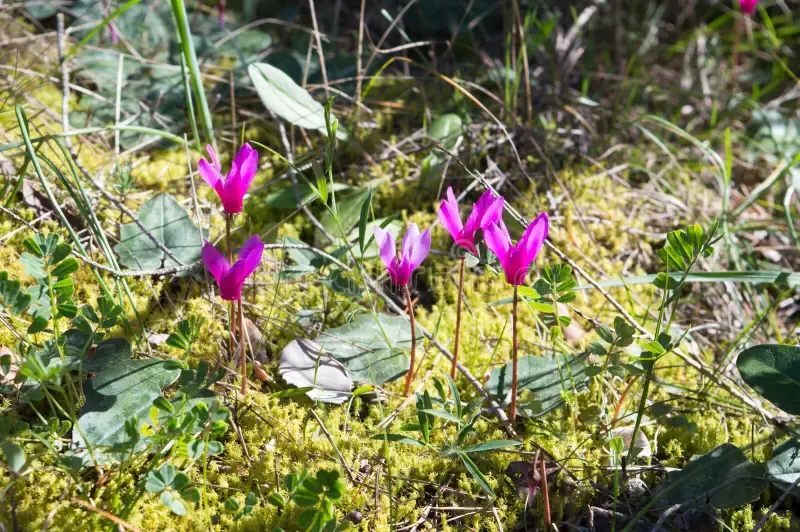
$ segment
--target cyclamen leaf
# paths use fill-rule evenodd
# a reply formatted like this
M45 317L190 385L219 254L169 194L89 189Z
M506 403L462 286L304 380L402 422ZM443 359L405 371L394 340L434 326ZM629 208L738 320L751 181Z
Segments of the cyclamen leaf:
M79 422L84 434L101 460L118 461L124 453L101 449L127 442L129 438L125 430L125 422L131 418L145 418L155 399L161 395L161 391L176 380L181 372L177 369L168 369L164 361L155 359L131 360L131 345L126 340L114 338L105 341L96 346L94 358L84 363L84 370L97 374L84 383L86 401L79 414ZM80 432L74 429L72 438L81 448L86 446ZM134 449L143 449L146 445L146 439L141 439Z
M757 345L743 351L738 357L736 362L737 368L743 380L753 389L779 408L790 414L800 414L800 347L783 345Z
M312 129L327 133L324 107L285 73L274 66L264 63L253 63L248 68L248 73L263 104L269 109L291 124L307 129ZM346 140L347 136L343 129L338 131L336 136L341 140Z
M137 217L140 223L179 260L185 264L192 264L199 261L202 247L201 232L195 225L187 211L170 194L159 194L141 206ZM132 269L146 270L177 266L177 262L171 258L135 223L123 224L120 229L120 243L114 247L122 265Z

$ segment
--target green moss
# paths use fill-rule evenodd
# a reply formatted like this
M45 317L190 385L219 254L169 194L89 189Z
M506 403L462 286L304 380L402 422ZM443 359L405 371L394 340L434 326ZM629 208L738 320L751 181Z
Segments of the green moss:
M253 491L263 495L280 487L281 478L302 468L343 470L339 452L354 476L337 510L337 519L356 509L365 516L359 530L389 530L391 524L414 522L436 494L438 506L485 506L485 497L459 460L401 444L384 445L371 437L381 432L378 424L403 403L400 381L386 385L388 400L384 405L367 405L356 399L350 406L314 405L304 398L278 399L269 396L281 383L267 383L241 399L224 390L242 432L229 431L223 456L209 462L203 503L192 508L185 517L173 516L155 495L145 494L128 521L146 530L264 530L276 525L281 517L275 507L262 505L236 523L223 501ZM592 273L624 271L626 250L638 248L643 259L630 265L629 274L644 273L657 242L650 237L642 217L630 216L647 201L611 176L597 176L600 170L577 167L562 171L554 183L524 186L517 205L529 219L545 207L552 211L551 240ZM356 304L326 292L315 275L288 281L277 278L286 258L282 251L270 250L244 293L247 313L263 332L268 374L276 376L281 349L299 334L310 335L295 324L298 310L328 310L325 327L341 325ZM70 497L88 493L98 508L117 513L125 506L119 495L133 491L136 479L111 472L104 484L91 477L77 483L53 469L53 461L35 442L25 451L42 456L15 491L18 518L38 530L53 511L50 530L93 530L109 524L103 518L70 502ZM570 396L567 406L523 424L524 450L531 453L541 445L581 479L607 474L597 468L608 463L604 426L584 420L589 409L601 408L606 423L613 414L625 382L609 378L607 384L594 379L587 392ZM170 333L180 319L195 315L206 320L189 362L221 360L227 348L227 306L215 295L209 298L209 287L195 279L176 280L128 278L135 305L126 304L126 314L132 321L134 306L146 322L148 332ZM479 380L511 358L510 306L489 306L511 293L503 277L482 268L467 272L460 359ZM750 443L753 418L714 408L697 411L698 403L689 398L676 400L657 386L650 397L658 402L667 400L698 428L695 432L660 420L644 429L651 441L657 440L657 458L663 466L682 467L692 455L701 454L726 441L744 447ZM418 184L408 179L425 154L421 153L379 161L377 168L349 165L339 179L356 186L382 179L373 197L376 217L401 212L403 221L426 227L435 223L433 194L422 195ZM272 182L283 163L273 155L271 168L260 171L243 215L237 216L232 244L237 247L253 232L272 242L288 236L313 241L315 229L302 213L272 209L265 203L266 191L288 182ZM456 327L456 260L435 254L418 273L419 292L426 297L417 304L417 319L445 345L452 345ZM132 194L126 203L134 211L155 192L169 192L183 199L190 197L186 155L182 148L153 152L133 166L141 194ZM506 530L523 514L523 503L502 471L520 456L509 453L490 453L475 458L495 493L494 507ZM550 489L552 517L557 520L580 514L596 494L586 481L573 485L563 473ZM532 309L520 306L520 355L545 355L551 351L548 334ZM447 523L443 522L464 512L447 511L437 514L429 528L439 530L499 530L494 514L484 510ZM14 277L29 282L18 260L27 231L19 231L0 248L0 265ZM659 361L658 377L680 385L696 386L697 374L672 355ZM590 316L609 324L616 315L598 291L584 291L575 304ZM614 293L635 314L645 314L655 289L645 285ZM101 293L88 267L75 274L77 304L94 303ZM362 143L369 152L401 119L387 111L375 115L380 130L365 134ZM419 375L431 370L434 377L444 380L450 365L423 341L419 351L426 352ZM468 444L508 437L491 419L480 419ZM725 513L725 521L735 530L747 530L758 520L750 506ZM89 169L108 172L111 160L106 153L86 149L80 159ZM100 201L97 212L109 235L123 219L115 208ZM213 240L223 234L224 221L218 209L203 213ZM405 406L386 430L393 432L416 420L413 404ZM579 351L597 337L589 330L594 326L572 312L570 316L589 333L573 343ZM433 229L433 249L450 250L451 239L441 227ZM789 530L790 516L773 514L764 530ZM216 196L195 175L198 198L216 206ZM640 388L635 386L621 412L628 415L638 406ZM444 445L454 437L453 426L434 435L434 445ZM464 378L456 379L465 401L477 395ZM544 250L529 278L535 279L541 267L555 258ZM51 87L39 97L49 105L61 102ZM0 234L16 228L16 223L0 215ZM10 345L16 340L5 328L0 328L0 345ZM337 449L308 412L315 408ZM264 135L269 145L280 145L269 131L251 130L250 135ZM753 460L763 462L770 448L756 447ZM371 274L383 273L378 259L365 265ZM187 470L195 482L203 483L202 471L195 467ZM542 516L541 498L536 500L531 520ZM644 478L652 487L662 478L653 472ZM37 217L29 208L18 211L27 221ZM183 355L163 345L154 349L178 357ZM553 210L544 192L562 200ZM685 191L699 191L697 183L685 182ZM291 510L282 520L288 525L298 512ZM8 115L0 114L0 124L12 125ZM48 231L58 228L51 220L43 225ZM5 509L0 516L7 525L10 516ZM434 484L447 485L440 493ZM200 155L192 154L192 167ZM126 334L121 327L112 334Z

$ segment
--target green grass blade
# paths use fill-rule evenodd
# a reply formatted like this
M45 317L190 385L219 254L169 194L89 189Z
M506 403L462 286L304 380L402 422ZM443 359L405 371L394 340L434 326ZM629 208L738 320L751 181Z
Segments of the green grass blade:
M758 271L735 272L731 271L689 273L683 283L719 283L728 282L748 284L770 284L793 288L800 287L800 274L786 271L771 271L762 270ZM657 274L626 277L598 282L597 285L602 288L626 287L631 285L652 284ZM490 306L500 306L512 303L512 298L505 298L490 303ZM596 289L595 285L579 285L574 290L579 291ZM683 276L682 272L673 272L668 275L676 281L680 281ZM523 296L523 300L529 301L531 299Z
M78 50L111 22L130 8L139 3L142 0L129 0L102 20L100 24L90 31L68 54L65 59L66 60L73 56Z
M171 5L182 48L182 53L186 61L190 73L193 86L208 143L212 145L215 151L217 151L212 119L204 89L201 74L199 69L197 57L190 31L186 9L184 0L171 0Z
M30 138L30 143L54 139L112 131L129 131L152 135L161 137L183 146L185 142L183 138L173 134L155 129L141 126L118 125L114 126L97 127L78 129L73 129L67 132L58 133L46 135L39 137ZM25 140L0 145L0 153L9 150L18 148L26 145Z

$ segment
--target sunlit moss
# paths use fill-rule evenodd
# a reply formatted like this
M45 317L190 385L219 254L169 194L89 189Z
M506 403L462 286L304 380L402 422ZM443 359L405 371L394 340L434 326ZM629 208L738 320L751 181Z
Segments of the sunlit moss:
M289 280L277 277L287 260L281 250L271 250L244 293L247 313L263 333L267 372L276 380L250 392L246 398L227 396L242 432L228 431L224 455L209 462L205 480L201 466L187 469L194 482L205 483L204 503L191 507L186 517L173 516L154 494L144 495L128 522L147 530L266 530L280 523L289 528L298 511L293 508L281 518L276 507L262 504L237 523L223 503L230 496L242 501L249 490L264 495L281 488L283 476L302 470L339 469L349 489L337 508L338 520L354 509L364 514L359 530L387 530L398 523L413 524L436 494L439 506L483 507L487 509L454 519L465 512L443 511L431 516L430 530L499 530L498 519L507 531L524 513L523 505L503 471L511 461L531 458L510 453L485 453L475 458L496 495L493 515L480 488L457 458L397 443L385 445L372 437L382 432L378 424L402 404L401 381L387 384L387 404L316 405L304 398L276 399L268 394L282 388L276 369L282 348L297 335L311 335L296 324L298 310L329 311L326 327L341 325L353 306L322 286L316 274ZM560 171L557 181L522 185L522 197L514 203L529 220L542 209L551 212L550 240L596 278L621 272L629 249L639 249L639 258L628 264L630 275L645 273L660 243L642 217L630 215L646 201L615 177L596 175L603 170L577 167ZM571 397L567 406L523 424L523 451L533 452L541 445L580 479L574 485L564 472L550 489L551 509L556 521L579 514L596 494L586 478L608 482L606 437L599 424L582 419L588 409L600 406L608 421L618 398L596 379L586 392ZM197 316L205 321L189 361L225 362L228 330L227 308L214 287L200 279L127 278L135 302L125 302L127 318L135 325L134 306L150 333L171 333L180 319ZM510 305L489 305L512 294L502 276L482 267L467 271L460 359L478 379L511 359ZM400 222L434 226L437 184L423 194L413 176L425 152L347 167L335 178L354 186L377 184L372 202L377 217L401 213ZM682 468L690 457L729 441L743 448L750 443L751 418L714 409L684 414L696 432L662 419L642 430L656 444L661 465ZM99 516L68 502L81 491L43 458L16 493L17 517L38 530L54 510L50 530L93 530L109 524ZM451 347L456 328L457 262L449 254L451 240L442 227L433 228L433 249L446 254L432 255L417 275L417 319L444 344ZM272 182L285 164L275 155L262 155L262 163L271 163L258 173L244 213L234 219L233 247L256 232L272 243L288 236L312 242L316 230L304 214L268 206L267 193L290 182ZM170 192L184 202L193 194L188 174L201 154L163 148L133 162L136 190L125 202L134 211L157 192ZM80 485L100 509L118 513L136 486L130 475L112 476L104 487L87 480ZM520 306L520 354L542 356L551 352L551 343L535 312ZM224 235L224 222L215 195L195 173L195 188L212 241ZM592 317L610 324L616 314L598 290L581 291L574 305ZM382 149L381 140L404 118L390 112L378 112L369 118L379 124L378 132L362 132L363 146L372 154ZM0 265L14 277L30 281L18 261L27 231L22 231L0 247ZM656 290L644 285L613 291L630 312L643 314ZM659 362L661 378L684 385L696 384L697 375L672 355ZM86 265L75 275L77 304L93 304L102 293ZM86 149L79 161L112 182L110 154ZM509 437L492 419L481 419L467 444ZM419 372L444 380L450 363L430 348ZM723 515L733 530L749 530L758 519L750 506ZM97 212L108 234L116 236L118 224L127 219L102 199ZM417 420L413 404L405 406L386 430L392 433ZM528 279L534 281L544 266L558 262L554 254L544 249ZM275 131L254 129L247 133L280 151ZM60 105L60 93L51 86L36 96L53 109ZM578 350L596 338L591 325L571 311L569 316L587 330L586 338L577 342ZM774 514L764 530L789 530L790 516ZM449 425L432 438L436 449L453 440L455 429ZM406 89L408 85L377 83L383 100ZM635 411L641 387L634 387L622 413ZM477 395L464 378L456 378L465 401ZM11 345L16 339L4 328L0 328L0 345ZM183 354L157 342L153 349L179 358ZM543 512L539 497L527 517L536 521ZM16 228L16 223L0 216L0 233ZM383 273L378 259L365 264L369 274ZM766 460L767 448L755 447L754 462ZM0 123L10 129L15 123L12 114L0 115ZM674 403L686 410L697 408L697 401L681 400ZM673 399L658 388L650 393L653 400ZM27 221L37 217L33 209L18 209ZM231 155L225 145L219 149L225 167ZM618 395L626 383L608 379ZM653 486L661 479L653 472L644 478ZM26 451L43 454L43 447L33 443ZM321 418L326 430L308 412L312 407ZM58 159L60 155L45 145L43 153ZM492 133L488 130L478 138L479 148ZM685 191L698 191L696 183L685 182ZM339 452L355 478L351 480L339 457ZM58 224L48 220L43 227L54 231ZM111 287L115 280L104 272L102 276ZM323 207L311 204L312 211L320 215ZM420 352L430 347L420 338ZM345 155L356 148L340 146ZM119 326L112 334L128 334ZM434 483L449 486L440 492ZM300 144L297 154L308 151Z

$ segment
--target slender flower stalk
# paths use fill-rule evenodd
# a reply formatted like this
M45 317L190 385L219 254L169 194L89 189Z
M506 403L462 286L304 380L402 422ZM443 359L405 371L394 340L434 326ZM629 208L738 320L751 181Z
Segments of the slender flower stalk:
M242 393L246 394L247 389L246 374L246 351L244 343L244 332L243 311L241 303L241 291L245 281L257 268L260 263L265 246L258 235L253 235L242 247L237 261L233 264L209 242L205 240L201 253L203 264L216 281L223 299L231 302L231 313L235 311L234 303L238 301L241 359L242 385ZM233 327L230 332L232 337L235 333Z
M229 356L233 357L234 350L233 346L236 327L236 314L233 300L229 304L229 324L230 328L229 335ZM232 214L226 213L225 217L226 223L226 244L228 263L233 263L233 259L231 241Z
M510 418L513 422L515 420L517 404L518 384L518 348L517 319L518 289L518 285L513 285L512 323L512 378L511 389L510 412Z
M407 284L403 286L410 320L411 332L411 359L409 371L406 378L404 386L404 396L408 396L410 392L410 388L414 373L416 353L416 334L415 317L413 309L413 301Z
M739 48L744 27L741 17L735 17L734 40L733 50L731 62L734 69L738 67ZM746 18L748 25L758 3L758 0L739 0L739 3L742 13Z
M238 301L238 320L240 335L239 341L240 349L240 365L242 369L241 390L242 395L247 395L247 390L246 365L247 359L246 355L247 351L247 345L245 335L245 330L243 312L243 306L240 298ZM230 303L233 305L234 301Z
M415 317L413 311L413 304L408 286L412 272L419 267L429 252L431 244L430 228L420 233L417 224L412 224L407 230L403 239L400 254L397 253L394 239L390 232L384 230L376 225L374 229L375 240L379 247L381 259L386 267L392 281L395 285L403 287L407 303L411 326L411 354L410 367L407 373L404 389L404 395L408 396L415 369L416 355L416 336Z
M452 237L456 245L477 256L477 249L475 243L475 235L479 229L484 230L489 224L498 223L502 220L504 201L503 197L495 197L491 191L487 190L474 205L470 214L467 219L466 224L462 224L459 207L451 186L447 188L447 200L442 201L438 213L439 220ZM463 254L460 259L456 329L451 370L451 378L455 379L459 352L461 316L463 296L463 283L465 264L465 258Z
M543 497L544 517L545 526L549 531L551 524L551 517L549 499L549 495L547 479L547 474L546 461L543 457L539 464L540 468L541 481Z
M529 268L536 258L547 236L549 228L548 217L546 213L542 213L528 226L519 241L514 246L506 227L502 221L498 224L490 224L485 231L485 241L487 246L497 257L504 271L506 281L514 287L512 318L512 382L509 417L513 422L516 418L517 390L518 377L517 372L518 359L517 312L518 286L524 284Z
M461 318L463 295L463 283L465 267L465 256L461 256L460 260L459 273L458 295L457 304L456 329L454 343L452 363L450 375L453 380L455 380L458 361L458 357L460 341Z

